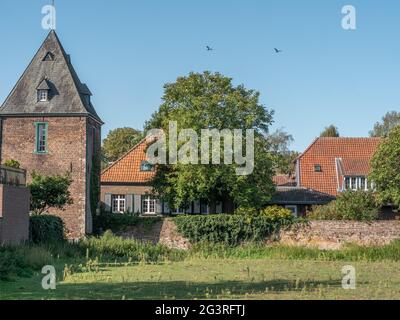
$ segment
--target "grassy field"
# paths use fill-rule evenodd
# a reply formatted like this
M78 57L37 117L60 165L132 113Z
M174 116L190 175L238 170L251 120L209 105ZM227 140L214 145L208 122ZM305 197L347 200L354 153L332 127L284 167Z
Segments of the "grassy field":
M0 282L0 299L167 299L328 299L400 299L400 262L372 262L362 261L354 262L334 261L290 260L264 259L217 259L189 258L184 261L153 264L121 265L92 265L90 271L84 268L73 274L60 263L57 268L58 278L63 280L57 281L57 289L53 291L46 291L41 288L42 275L37 273L31 278L19 278L11 282ZM357 290L344 290L341 286L342 277L341 270L344 265L353 265L357 272Z

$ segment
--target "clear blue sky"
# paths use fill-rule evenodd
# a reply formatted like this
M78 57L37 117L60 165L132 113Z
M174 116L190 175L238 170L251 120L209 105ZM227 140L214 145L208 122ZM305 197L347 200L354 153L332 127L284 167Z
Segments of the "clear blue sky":
M332 123L338 126L343 136L366 136L375 123L389 110L400 110L400 2L396 0L349 0L345 1L331 0L148 0L144 1L130 0L84 0L56 0L57 12L57 32L82 81L87 83L94 94L93 101L98 112L105 122L103 137L110 129L126 126L142 129L144 123L159 106L164 84L192 71L218 71L233 78L235 83L260 91L262 104L276 111L274 128L283 127L296 138L292 148L301 151L319 134L323 127ZM48 33L41 28L41 9L49 0L10 1L0 0L0 101L4 100ZM357 10L357 31L346 31L341 28L341 7L347 4L353 4ZM214 52L205 52L206 44L216 48ZM274 46L285 51L279 55L274 54Z

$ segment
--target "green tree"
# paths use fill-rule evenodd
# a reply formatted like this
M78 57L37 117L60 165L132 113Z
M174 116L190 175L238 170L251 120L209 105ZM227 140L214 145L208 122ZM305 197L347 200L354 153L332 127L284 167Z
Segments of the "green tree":
M262 207L270 198L274 190L272 179L272 161L266 136L268 128L272 121L272 113L259 103L259 93L252 90L247 90L243 85L234 86L231 79L216 73L206 72L202 73L192 73L185 77L179 77L175 83L166 84L162 104L159 109L146 124L146 130L153 129L162 129L168 134L170 121L176 121L179 129L194 129L199 137L200 144L201 129L215 129L219 130L228 129L255 129L255 166L253 174L245 176L238 176L235 171L238 166L234 164L226 165L221 160L221 165L184 164L168 165L159 165L155 179L151 182L155 192L162 196L174 208L184 208L192 201L200 199L208 200L212 211L216 202L228 198L233 200L239 206Z
M400 208L400 125L391 130L388 136L380 145L371 162L372 169L369 178L374 183L377 193L377 198L380 204L383 205L392 204Z
M114 130L111 130L105 139L103 140L102 153L104 157L107 161L112 162L116 161L136 145L142 138L142 133L139 131L132 128L118 128Z
M340 135L339 131L337 127L333 125L329 125L331 126L326 127L322 133L321 131L320 137L340 137Z
M274 165L274 169L276 174L294 174L295 170L295 159L301 154L289 149L290 144L294 142L293 136L289 134L282 129L278 129L273 133L267 136L267 140L270 147L270 151L273 158Z
M390 112L389 112L382 118L382 122L378 122L374 125L374 129L370 132L370 136L373 137L387 137L390 131L395 127L400 125L400 112L392 111Z
M28 185L31 195L31 211L36 214L41 215L39 214L47 213L49 209L53 208L61 210L64 210L66 206L73 203L69 189L72 182L69 174L63 175L46 176L35 173L37 172L32 172L32 182Z

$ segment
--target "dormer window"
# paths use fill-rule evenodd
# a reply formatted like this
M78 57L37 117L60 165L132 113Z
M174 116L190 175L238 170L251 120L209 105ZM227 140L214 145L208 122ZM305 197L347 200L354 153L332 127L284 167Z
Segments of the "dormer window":
M142 161L141 164L141 168L140 168L142 172L149 172L153 171L153 167L154 168L152 164L151 164L147 161Z
M314 167L314 171L318 173L321 173L322 171L322 166L318 164L317 163Z
M45 102L49 101L49 96L51 87L50 86L50 82L46 79L44 79L39 85L37 88L37 101L40 102Z
M38 101L40 102L44 102L48 101L48 90L38 90Z

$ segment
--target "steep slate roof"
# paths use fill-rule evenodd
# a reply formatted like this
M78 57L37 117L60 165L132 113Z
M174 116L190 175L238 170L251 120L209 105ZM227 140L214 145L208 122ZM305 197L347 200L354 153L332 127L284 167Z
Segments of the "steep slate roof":
M269 204L286 205L323 205L328 203L336 199L333 196L309 189L297 187L277 187L276 192Z
M49 115L85 115L90 116L100 122L102 122L91 103L84 96L91 93L85 84L82 84L73 67L57 36L56 32L52 30L47 37L27 68L3 104L0 109L0 116L12 115L15 116L30 115L34 116L46 114ZM37 89L46 86L51 90L49 102L37 102Z
M145 172L141 171L141 162L147 160L146 154L146 150L149 144L149 139L144 139L137 145L132 149L125 155L103 171L101 177L101 184L145 184L149 182L155 175L155 171Z
M300 186L318 191L324 193L336 196L343 183L343 176L367 176L370 171L370 162L373 156L382 140L381 138L319 138L314 141L298 159L300 173L298 171ZM315 165L321 165L322 172L315 172Z

